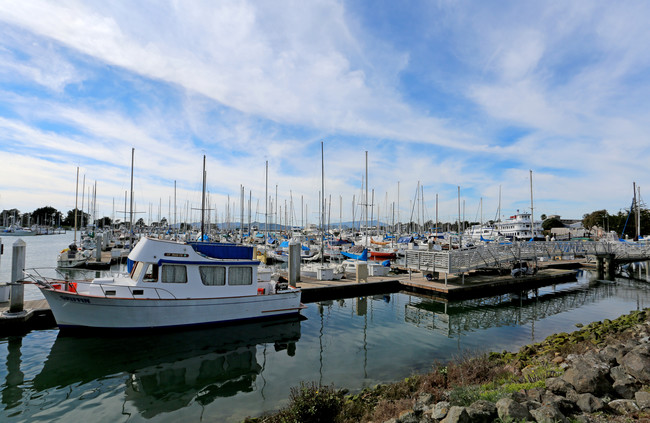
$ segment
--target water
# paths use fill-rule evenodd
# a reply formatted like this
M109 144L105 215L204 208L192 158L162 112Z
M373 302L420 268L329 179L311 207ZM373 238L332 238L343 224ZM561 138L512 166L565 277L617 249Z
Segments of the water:
M596 281L590 272L579 272L578 281L544 288L526 295L504 295L477 300L447 303L403 293L331 301L308 305L303 314L304 318L184 332L118 337L63 337L56 329L35 331L20 337L0 338L0 422L73 421L150 422L192 421L231 422L279 408L287 403L291 387L307 380L357 390L367 386L399 380L413 373L429 370L434 362L448 360L465 351L488 351L515 350L524 344L540 341L552 333L575 330L575 324L615 317L650 305L650 291L646 282L618 279L612 282ZM58 246L43 256L54 257L65 245L52 237L34 237L28 245L28 267L30 250L36 250L39 242L53 242Z

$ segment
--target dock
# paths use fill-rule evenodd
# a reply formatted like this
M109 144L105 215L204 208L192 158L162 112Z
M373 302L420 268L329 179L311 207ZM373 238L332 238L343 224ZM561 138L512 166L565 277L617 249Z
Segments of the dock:
M576 280L574 267L581 267L580 261L567 262L559 263L549 263L542 266L536 275L514 278L510 275L484 274L478 271L460 275L449 275L446 280L427 280L424 273L413 272L382 276L368 276L366 281L357 282L354 274L347 274L344 279L325 281L303 277L296 285L302 289L302 303L311 303L341 298L348 298L380 294L386 294L404 291L448 301L494 296L507 292L522 291ZM16 333L23 333L33 329L54 328L56 324L47 301L43 300L25 301L24 312L9 314L9 302L0 303L0 336Z

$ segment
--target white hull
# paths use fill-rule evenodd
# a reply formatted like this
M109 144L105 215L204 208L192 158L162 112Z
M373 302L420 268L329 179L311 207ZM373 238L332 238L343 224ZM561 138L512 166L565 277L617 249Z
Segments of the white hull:
M42 288L42 292L49 304L59 327L69 328L139 329L197 325L267 318L299 313L303 307L300 302L300 290L292 290L266 295L196 299L147 299L113 298L83 295L54 289Z

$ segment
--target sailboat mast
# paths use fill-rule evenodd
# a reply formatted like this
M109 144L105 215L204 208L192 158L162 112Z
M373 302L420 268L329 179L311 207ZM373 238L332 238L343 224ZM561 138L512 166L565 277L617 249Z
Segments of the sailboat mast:
M77 167L76 186L75 196L75 200L74 225L74 243L76 246L77 234L77 222L78 202L78 187L79 171L79 167Z
M533 185L532 174L532 170L529 170L530 178L530 186L531 206L531 239L535 240L534 239L535 237L535 227L533 209Z
M366 170L365 181L366 185L365 200L365 209L366 231L366 249L368 248L368 244L369 240L368 239L369 235L368 224L368 151L365 151L365 158Z
M130 227L129 236L130 244L129 248L132 249L133 247L133 232L134 234L133 227L133 179L134 157L134 148L132 148L131 174L130 189L131 189L130 196Z
M205 203L206 197L205 199L206 185L206 172L205 167L206 161L206 157L204 154L203 158L203 162L202 183L202 194L201 217L201 241L205 240Z
M322 209L321 210L321 235L320 239L321 245L320 251L321 257L321 266L324 266L324 238L325 208L324 180L324 150L323 141L321 141L321 194L322 198L321 205Z

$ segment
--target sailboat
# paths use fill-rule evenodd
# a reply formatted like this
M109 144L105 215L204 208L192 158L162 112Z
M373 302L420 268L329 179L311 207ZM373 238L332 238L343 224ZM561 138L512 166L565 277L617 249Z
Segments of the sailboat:
M57 268L75 268L82 267L86 265L91 255L89 250L83 250L77 246L77 209L79 169L77 166L77 168L75 202L74 223L74 239L73 243L69 245L69 247L62 250L57 257Z

